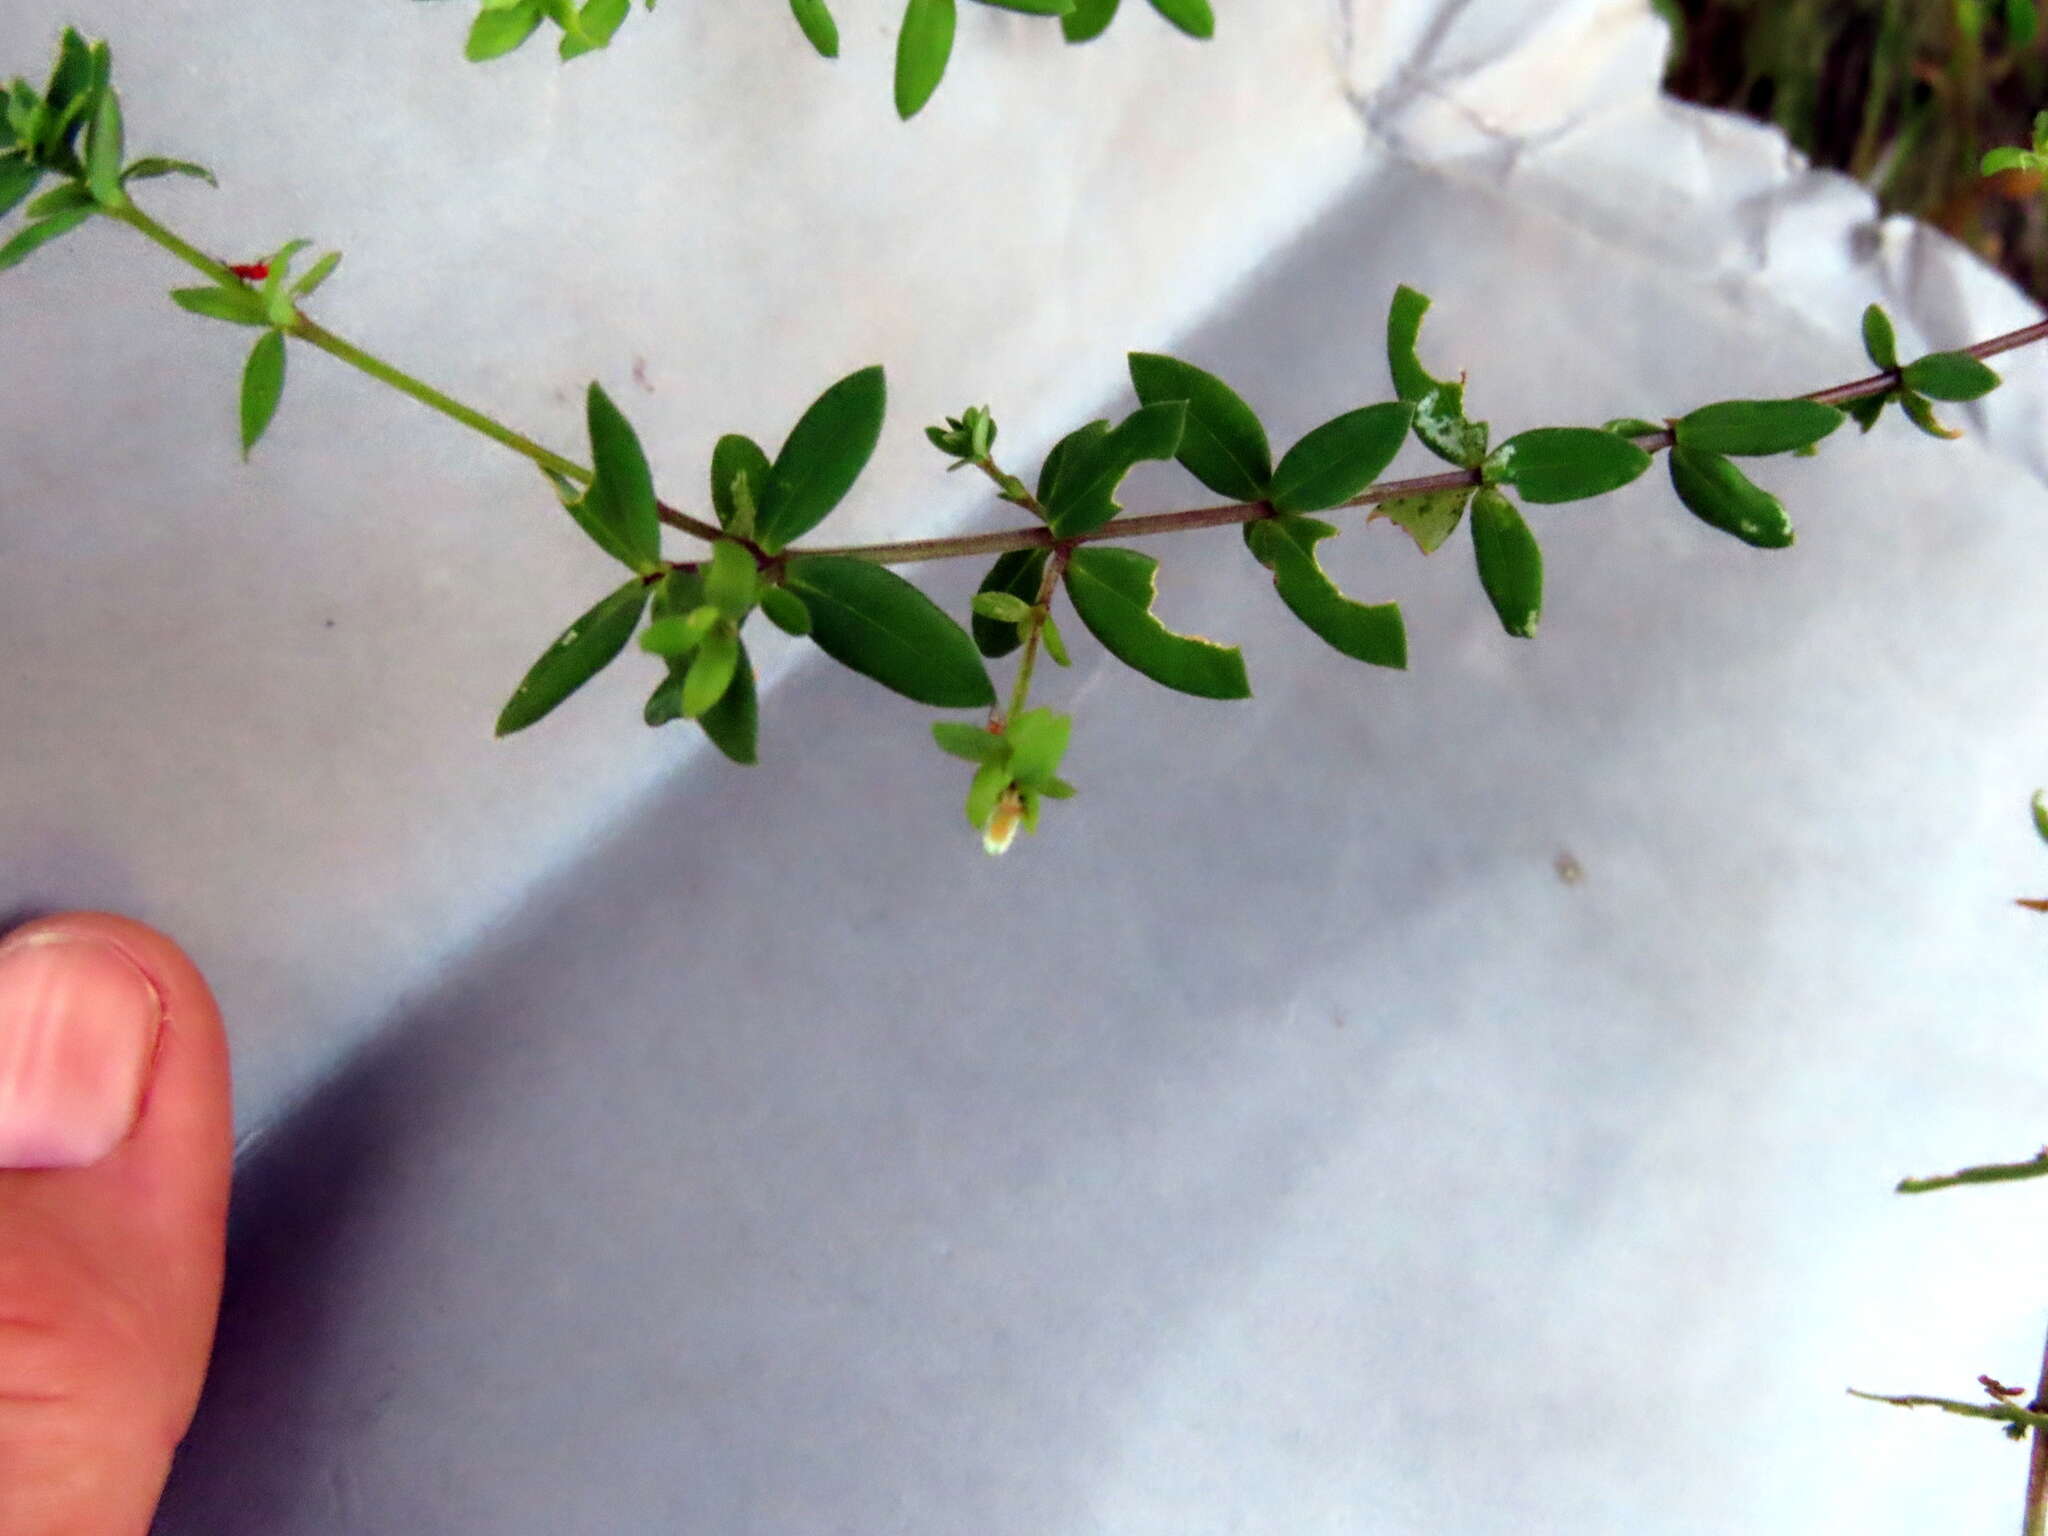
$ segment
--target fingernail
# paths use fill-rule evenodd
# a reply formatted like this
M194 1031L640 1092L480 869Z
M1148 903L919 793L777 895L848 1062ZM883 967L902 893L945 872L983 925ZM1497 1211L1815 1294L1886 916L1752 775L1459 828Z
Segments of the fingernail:
M0 1169L77 1168L99 1162L126 1137L134 1122L154 1053L162 1005L154 985L123 951L97 937L43 931L0 944Z

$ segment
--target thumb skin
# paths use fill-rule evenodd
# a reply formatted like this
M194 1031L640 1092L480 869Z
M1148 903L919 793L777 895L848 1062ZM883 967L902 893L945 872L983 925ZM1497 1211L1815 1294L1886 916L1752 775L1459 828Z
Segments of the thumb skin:
M177 1446L191 1424L211 1347L221 1290L232 1145L228 1052L216 1003L195 966L171 940L140 923L105 913L70 913L35 921L0 939L0 1536L145 1536Z

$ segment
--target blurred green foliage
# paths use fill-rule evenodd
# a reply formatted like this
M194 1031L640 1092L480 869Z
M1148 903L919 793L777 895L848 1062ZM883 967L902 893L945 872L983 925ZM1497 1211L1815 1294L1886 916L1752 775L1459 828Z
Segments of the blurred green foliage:
M2048 37L2038 0L1652 0L1675 28L1667 87L1683 99L1739 111L1777 125L1816 163L1845 171L1870 185L1886 211L1917 215L1973 247L2040 298L2048 299L2048 218L2037 172L2008 172L1986 178L1978 171L1983 152L1998 145L2027 145L2035 113L2048 103Z

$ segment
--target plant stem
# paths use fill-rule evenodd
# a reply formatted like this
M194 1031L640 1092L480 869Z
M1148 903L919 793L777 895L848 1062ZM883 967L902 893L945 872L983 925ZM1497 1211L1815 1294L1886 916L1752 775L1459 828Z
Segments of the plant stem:
M2048 1430L2037 1425L2033 1431L2030 1452L2030 1468L2024 1513L2023 1536L2048 1536ZM2041 1411L2048 1400L2048 1346L2044 1346L2044 1359L2035 1397L2029 1408L2034 1411Z
M999 728L1022 711L1028 698L1036 656L1052 596L1069 559L1072 546L1063 544L1054 548L1048 561L1034 604L1033 622L1026 638L1018 673L1007 712L991 722Z
M301 313L290 328L290 334L451 419L520 454L537 465L572 481L588 484L593 472L333 333ZM108 213L216 282L234 286L242 281L227 267L180 237L132 203ZM658 509L663 522L705 540L717 539L720 530L660 502Z

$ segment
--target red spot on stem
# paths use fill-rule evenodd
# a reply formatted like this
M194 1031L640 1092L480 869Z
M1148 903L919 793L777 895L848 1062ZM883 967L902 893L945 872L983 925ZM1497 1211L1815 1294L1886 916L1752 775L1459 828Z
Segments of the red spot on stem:
M228 269L240 279L259 281L267 279L269 275L268 264L259 262L246 264L231 264Z

